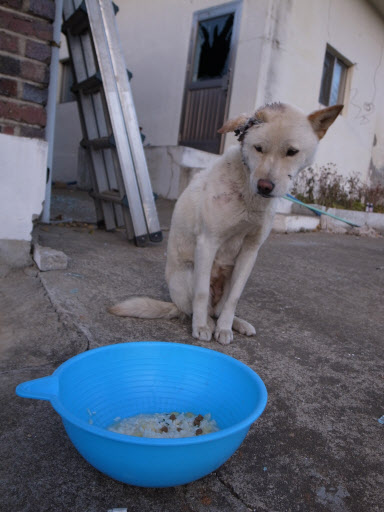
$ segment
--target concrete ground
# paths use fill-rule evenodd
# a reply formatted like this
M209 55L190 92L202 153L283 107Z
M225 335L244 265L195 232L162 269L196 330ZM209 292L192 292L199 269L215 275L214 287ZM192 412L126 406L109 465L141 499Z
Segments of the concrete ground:
M167 230L163 244L137 248L127 242L123 231L106 232L89 225L61 225L37 226L36 233L41 244L66 252L70 259L67 270L39 272L35 266L8 273L1 281L0 407L1 425L0 460L1 510L23 512L105 512L114 508L123 508L130 512L240 512L251 511L280 512L287 511L376 512L384 510L384 425L378 421L384 414L383 318L384 239L314 233L272 235L261 249L257 263L238 307L238 314L257 326L257 336L249 338L236 334L232 344L224 347L215 342L203 343L192 338L190 321L138 320L113 317L106 312L107 306L136 293L167 300L168 294L164 278ZM134 487L117 482L95 470L78 453L67 437L59 417L48 402L20 398L15 395L16 385L27 380L49 375L65 360L85 350L114 343L135 340L165 340L209 347L237 358L253 368L263 378L269 393L268 404L262 416L251 428L240 449L216 472L198 481L175 488L149 489ZM172 203L158 201L162 227L168 226ZM86 207L80 215L69 191L73 219L92 222ZM69 217L68 212L56 200L53 206L55 216Z

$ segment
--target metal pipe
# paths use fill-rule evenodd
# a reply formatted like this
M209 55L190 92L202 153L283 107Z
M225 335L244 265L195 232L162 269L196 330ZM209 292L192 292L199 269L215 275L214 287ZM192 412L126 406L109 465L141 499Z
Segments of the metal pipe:
M51 55L50 72L50 78L48 90L47 113L46 137L48 144L47 167L47 179L44 206L41 219L45 224L50 222L51 195L52 179L52 169L55 123L56 114L57 92L59 60L60 43L62 19L63 0L55 0L55 17L53 25L52 51Z

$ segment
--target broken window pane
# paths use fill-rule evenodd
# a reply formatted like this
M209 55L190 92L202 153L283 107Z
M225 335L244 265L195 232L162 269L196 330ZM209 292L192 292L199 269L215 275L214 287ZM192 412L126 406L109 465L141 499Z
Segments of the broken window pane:
M198 35L195 53L193 75L193 81L221 78L227 74L230 49L234 17L233 13L202 21L200 21L198 28Z

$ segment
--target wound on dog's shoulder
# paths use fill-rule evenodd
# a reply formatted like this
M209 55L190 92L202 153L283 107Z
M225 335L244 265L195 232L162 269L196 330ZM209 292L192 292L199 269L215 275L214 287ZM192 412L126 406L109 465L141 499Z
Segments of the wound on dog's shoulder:
M222 193L215 195L211 198L215 201L219 201L225 203L225 204L230 202L232 199L232 195L227 192L222 192Z

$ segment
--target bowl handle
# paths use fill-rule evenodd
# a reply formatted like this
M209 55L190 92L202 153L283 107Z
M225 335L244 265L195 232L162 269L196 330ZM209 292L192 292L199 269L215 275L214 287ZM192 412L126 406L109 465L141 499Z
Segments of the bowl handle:
M16 388L16 395L26 398L30 398L46 400L50 400L57 396L59 390L58 377L51 375L53 376L49 376L29 381L19 384Z

